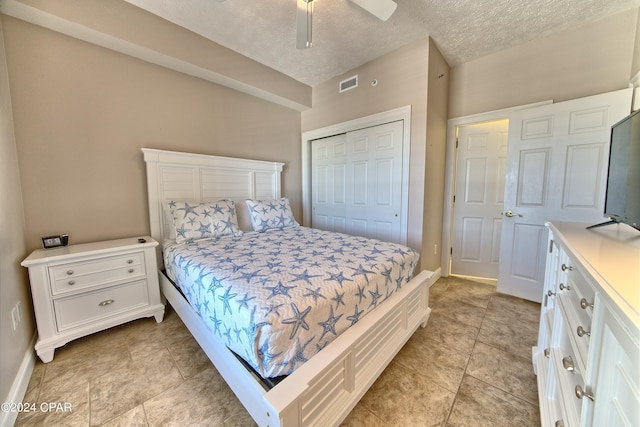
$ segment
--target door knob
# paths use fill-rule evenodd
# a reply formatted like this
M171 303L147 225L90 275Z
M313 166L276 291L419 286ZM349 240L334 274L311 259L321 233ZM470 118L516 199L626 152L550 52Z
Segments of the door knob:
M523 217L523 215L515 213L511 212L513 211L507 210L509 211L504 212L504 215L509 218L516 217Z

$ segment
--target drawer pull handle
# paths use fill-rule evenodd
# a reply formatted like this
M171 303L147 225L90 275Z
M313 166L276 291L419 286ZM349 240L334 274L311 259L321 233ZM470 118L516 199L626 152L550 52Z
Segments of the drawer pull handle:
M68 285L75 285L76 281L75 283L75 280L70 280L68 283Z
M585 330L583 327L584 326L578 326L576 331L578 336L581 337L585 336L590 336L590 331Z
M127 262L128 264L132 264L133 262L133 260L132 259L128 259Z
M588 302L585 297L580 300L580 306L581 308L587 310L585 309L589 307L593 308L594 306L594 304L592 303L588 303Z
M571 357L572 356L567 356L562 359L563 366L566 371L573 373L575 372L575 368L574 363Z
M72 270L67 270L66 274L69 275L73 275L74 273L74 271Z
M567 291L571 290L571 287L567 285L565 285L562 283L560 283L559 288L562 292L562 290L567 290Z
M102 307L107 306L114 303L115 301L113 299L109 299L104 301L103 301L98 304L98 306Z
M584 396L592 401L594 401L594 395L585 391L579 384L575 388L575 394L578 399L582 399Z
M568 270L571 271L573 270L573 267L571 266L569 266L563 263L561 267L561 270L564 271Z
M134 273L135 269L131 268L127 271L130 273Z

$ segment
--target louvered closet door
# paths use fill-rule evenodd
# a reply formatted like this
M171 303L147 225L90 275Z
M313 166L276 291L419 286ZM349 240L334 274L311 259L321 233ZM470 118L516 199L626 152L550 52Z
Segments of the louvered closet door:
M401 242L403 139L403 121L399 121L312 141L312 208L313 212L312 223L313 227L395 242Z

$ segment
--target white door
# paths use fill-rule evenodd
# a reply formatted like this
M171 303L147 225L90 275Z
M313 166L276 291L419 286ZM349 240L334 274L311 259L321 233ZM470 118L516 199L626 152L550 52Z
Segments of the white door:
M593 223L602 222L603 215L610 130L610 126L629 114L631 102L631 88L619 91L518 111L510 116L509 135L500 259L497 291L534 301L541 302L547 246L547 230L544 225L545 221L567 221Z
M403 208L402 204L403 130L403 121L398 121L350 132L346 134L312 141L312 227L402 243L401 220Z
M320 229L346 233L346 217L347 213L346 198L346 170L347 164L346 133L312 141L312 227Z
M458 128L458 139L453 231L453 241L451 253L451 274L497 279L500 249L500 239L504 190L504 184L508 135L508 120L497 121L463 126Z

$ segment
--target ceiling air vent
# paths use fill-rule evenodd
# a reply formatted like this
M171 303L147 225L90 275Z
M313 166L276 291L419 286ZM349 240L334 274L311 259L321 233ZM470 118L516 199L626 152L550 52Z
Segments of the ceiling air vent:
M339 83L339 92L341 93L354 88L358 86L358 75L354 75L354 76L344 80Z

